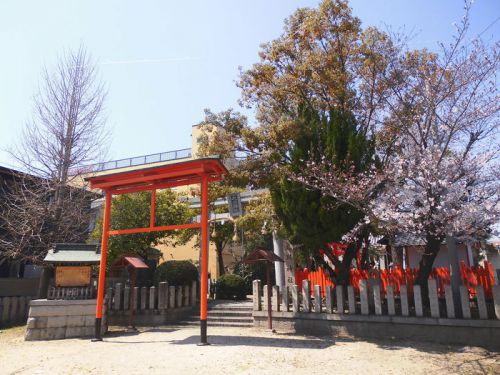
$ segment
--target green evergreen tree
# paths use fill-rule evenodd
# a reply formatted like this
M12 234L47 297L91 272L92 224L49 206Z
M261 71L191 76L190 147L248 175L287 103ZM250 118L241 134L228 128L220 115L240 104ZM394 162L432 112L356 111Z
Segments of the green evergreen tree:
M337 284L347 285L349 267L359 247L357 243L350 244L341 262L330 254L330 259L335 266L335 272L329 268L320 253L319 249L326 249L329 242L340 241L342 236L353 228L363 217L362 213L345 204L341 204L333 198L322 195L319 191L309 189L300 183L283 178L272 189L273 204L288 233L291 243L302 245L300 253L307 258L311 257L329 273ZM290 159L290 173L298 173L305 167L308 161L313 160L318 162L323 158L328 158L338 168L354 167L358 171L370 167L374 161L374 142L359 131L354 116L348 112L334 111L324 113L302 106L297 117L298 134L287 153Z

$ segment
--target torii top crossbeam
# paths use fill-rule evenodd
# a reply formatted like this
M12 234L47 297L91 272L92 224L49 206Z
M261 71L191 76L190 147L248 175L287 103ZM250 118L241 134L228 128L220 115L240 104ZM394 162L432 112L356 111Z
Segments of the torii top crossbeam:
M228 172L218 157L206 157L152 167L136 169L123 172L101 174L86 178L92 189L101 189L105 194L105 200L102 237L95 328L95 340L102 340L101 331L102 310L103 306L108 239L110 235L114 235L193 228L201 228L201 269L200 292L200 344L207 344L207 303L208 281L208 183L221 180L223 175ZM155 226L155 212L156 190L192 184L201 184L201 222L162 226ZM150 223L149 227L114 230L110 228L111 200L113 195L130 193L151 190Z

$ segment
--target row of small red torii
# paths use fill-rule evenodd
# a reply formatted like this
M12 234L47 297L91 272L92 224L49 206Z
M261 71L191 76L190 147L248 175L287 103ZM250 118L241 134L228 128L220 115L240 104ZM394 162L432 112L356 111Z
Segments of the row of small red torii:
M208 198L208 183L216 181L220 181L227 170L217 157L207 157L152 167L132 170L124 172L101 174L84 179L90 183L90 188L102 190L105 194L105 200L101 246L101 254L98 285L95 328L95 341L102 341L101 329L104 297L108 240L109 236L115 235L196 228L201 228L201 264L200 287L200 345L207 345L207 303L208 281L208 235L209 231ZM194 184L201 184L200 198L201 202L201 218L199 223L189 223L160 226L156 226L155 219L156 190ZM139 228L131 228L116 230L110 229L112 196L138 192L151 191L150 214L149 227Z
M393 268L379 270L375 269L369 270L364 270L357 268L350 269L349 282L354 288L357 294L359 294L359 280L380 279L381 292L385 293L388 285L394 286L394 294L399 295L401 285L406 285L410 296L413 292L413 288L414 282L418 274L418 269L409 268L403 269L400 265ZM492 264L485 261L483 266L468 267L463 260L460 264L460 275L463 283L468 289L471 296L475 296L476 292L475 288L479 285L483 286L486 298L492 298L492 288L495 283ZM320 285L323 296L327 286L333 287L334 284L323 269L319 268L315 271L311 271L306 268L302 270L298 268L295 273L295 282L300 288L303 280L309 280L312 285ZM451 281L450 276L450 269L446 267L435 267L432 271L429 277L435 279L437 282L439 296L444 296L444 289L445 285L450 285ZM342 247L340 243L335 245L332 250L336 256L342 255ZM313 293L314 289L310 291Z

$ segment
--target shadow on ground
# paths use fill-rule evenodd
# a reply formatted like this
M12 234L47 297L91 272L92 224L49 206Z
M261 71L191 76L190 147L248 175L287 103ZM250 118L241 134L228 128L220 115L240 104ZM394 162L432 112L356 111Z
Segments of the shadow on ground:
M290 348L300 348L323 349L331 346L336 343L332 340L328 340L316 338L300 339L278 337L266 337L244 336L216 335L209 335L208 340L211 345L224 346L249 346ZM200 339L198 335L194 335L181 340L173 340L169 343L176 345L191 345L198 344Z

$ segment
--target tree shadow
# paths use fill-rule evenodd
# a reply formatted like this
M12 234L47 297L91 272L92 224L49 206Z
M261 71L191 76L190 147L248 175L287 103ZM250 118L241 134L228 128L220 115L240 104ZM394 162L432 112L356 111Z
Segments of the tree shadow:
M208 341L211 345L222 346L252 346L276 348L299 348L322 349L327 348L335 344L335 340L317 338L295 339L288 337L283 338L279 336L273 337L240 336L223 335L208 335ZM169 343L176 345L194 345L200 343L200 337L197 335L193 335L181 340L173 340Z

